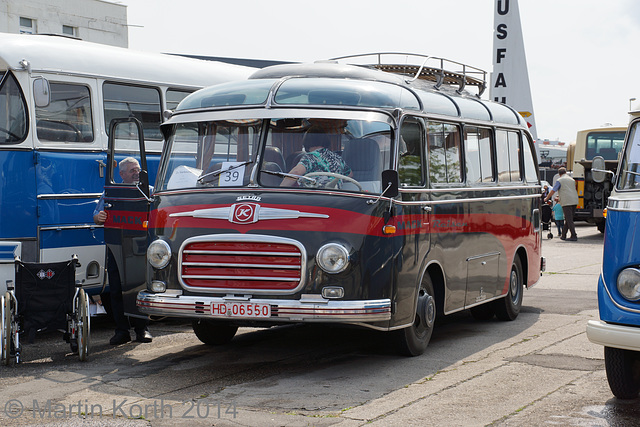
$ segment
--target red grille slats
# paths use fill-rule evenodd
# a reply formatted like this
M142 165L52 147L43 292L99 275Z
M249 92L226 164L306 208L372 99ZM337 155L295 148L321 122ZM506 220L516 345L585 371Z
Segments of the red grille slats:
M204 253L194 253L185 251L183 255L183 264L195 264L200 263L215 264L219 264L223 263L227 265L234 264L272 265L277 265L281 268L287 268L284 266L300 267L300 262L299 257L283 256L240 255L232 254Z
M188 287L207 289L237 290L247 290L254 289L264 291L268 290L283 291L296 289L300 285L303 276L302 265L303 257L300 248L292 244L273 242L237 241L230 240L218 241L201 241L188 243L181 252L181 268L180 272L182 283Z

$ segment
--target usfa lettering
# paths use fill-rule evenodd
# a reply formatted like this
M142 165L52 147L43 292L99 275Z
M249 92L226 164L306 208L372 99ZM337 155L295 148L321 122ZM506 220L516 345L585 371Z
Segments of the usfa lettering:
M137 216L114 215L113 215L113 221L114 223L123 224L127 224L142 225L143 221L141 217Z

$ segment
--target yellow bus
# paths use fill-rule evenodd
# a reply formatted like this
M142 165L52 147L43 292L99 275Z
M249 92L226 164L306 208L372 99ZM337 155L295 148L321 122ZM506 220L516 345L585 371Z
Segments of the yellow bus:
M595 224L600 232L604 232L605 226L605 219L603 215L603 210L607 205L607 201L612 189L611 175L606 173L606 179L600 183L594 182L591 175L591 166L594 156L602 156L605 160L605 168L615 173L618 163L618 156L622 148L627 128L625 127L609 126L582 130L577 133L575 146L572 150L573 154L571 162L567 157L567 168L573 171L573 177L576 182L579 199L575 215L575 219Z

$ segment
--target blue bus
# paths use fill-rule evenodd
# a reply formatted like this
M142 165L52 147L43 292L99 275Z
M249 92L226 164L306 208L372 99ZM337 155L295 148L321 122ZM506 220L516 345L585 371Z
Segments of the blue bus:
M598 284L598 303L600 320L588 321L587 334L590 341L604 346L604 354L607 377L611 390L616 397L623 399L632 399L637 397L640 390L640 238L640 157L640 118L631 122L627 131L623 150L616 175L612 181L615 185L608 201L602 269ZM596 182L604 181L606 172L605 159L595 157L593 161L592 173Z
M14 279L13 262L16 256L27 262L53 262L70 259L72 254L78 254L81 266L77 271L77 280L81 280L90 295L97 295L105 291L105 250L102 226L93 224L92 213L105 185L109 124L114 118L135 117L142 123L151 179L155 177L160 152L164 143L160 128L164 111L174 109L181 100L193 91L208 85L244 78L254 69L246 67L168 55L139 52L57 36L0 34L0 291L4 293L6 281ZM115 161L127 155L126 150L116 153Z

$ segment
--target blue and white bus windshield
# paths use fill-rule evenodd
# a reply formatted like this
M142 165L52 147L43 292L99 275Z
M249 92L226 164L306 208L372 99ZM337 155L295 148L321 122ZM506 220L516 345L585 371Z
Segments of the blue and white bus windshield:
M638 128L638 121L630 127L628 142L624 155L620 169L620 176L618 180L617 187L618 190L636 190L640 189L640 131Z

